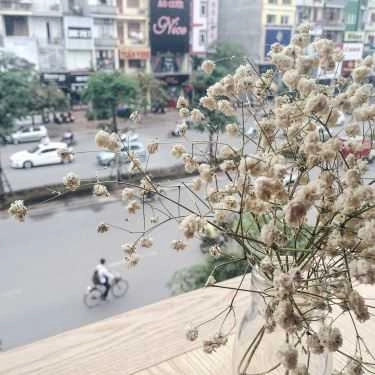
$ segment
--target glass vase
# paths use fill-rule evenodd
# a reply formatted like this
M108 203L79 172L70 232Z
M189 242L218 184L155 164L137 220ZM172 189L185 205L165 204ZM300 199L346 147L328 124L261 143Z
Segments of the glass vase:
M285 342L285 331L278 327L271 333L262 330L265 322L264 316L266 305L264 300L259 293L249 293L249 304L238 326L234 344L233 361L233 375L269 375L288 374L286 370L280 363L277 353L279 349ZM308 358L306 353L302 352L301 345L298 345L298 363L308 365L309 375L330 375L332 371L332 357L331 353L313 354ZM263 291L271 286L270 282L258 272L255 268L251 274L249 289L256 291Z

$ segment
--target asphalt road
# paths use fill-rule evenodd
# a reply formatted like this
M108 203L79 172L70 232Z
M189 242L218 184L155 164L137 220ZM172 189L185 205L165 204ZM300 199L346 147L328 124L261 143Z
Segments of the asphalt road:
M30 149L36 145L36 143L25 143L17 145L8 145L0 149L0 156L4 171L10 183L13 190L18 190L32 187L49 185L55 183L60 183L64 175L71 171L76 173L82 178L92 178L96 175L105 177L109 175L110 169L100 166L96 162L96 154L99 151L94 142L95 132L84 132L76 134L78 144L73 148L76 152L76 159L72 164L43 166L30 169L14 169L9 166L9 157L14 153L21 150ZM160 148L160 153L153 155L150 161L149 167L161 167L170 166L178 162L170 154L171 142L176 143L176 139L163 139L166 143ZM140 141L147 145L153 138L157 136L157 133L140 129ZM188 145L188 142L181 140ZM55 139L51 138L52 142Z
M93 197L33 207L25 223L18 223L8 217L5 212L0 212L1 237L0 310L0 338L3 343L3 349L8 349L121 313L125 311L146 305L170 296L170 292L166 285L175 271L182 268L200 262L203 257L197 241L191 241L185 251L178 253L170 248L170 241L179 238L176 222L170 221L153 234L154 244L152 248L140 250L141 261L137 267L129 269L123 263L121 245L134 237L120 230L113 230L104 234L97 234L96 225L102 221L124 226L133 230L139 230L143 225L142 214L128 217L123 205L114 197L101 201ZM91 281L91 274L99 259L106 256L111 269L119 272L129 281L130 289L125 297L105 303L93 309L87 309L83 303L83 295Z

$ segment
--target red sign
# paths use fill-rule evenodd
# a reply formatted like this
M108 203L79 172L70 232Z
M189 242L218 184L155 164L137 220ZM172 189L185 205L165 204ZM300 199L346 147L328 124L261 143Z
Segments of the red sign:
M150 57L150 49L144 48L143 49L137 48L127 48L125 49L120 49L119 52L120 59L125 60L148 60Z

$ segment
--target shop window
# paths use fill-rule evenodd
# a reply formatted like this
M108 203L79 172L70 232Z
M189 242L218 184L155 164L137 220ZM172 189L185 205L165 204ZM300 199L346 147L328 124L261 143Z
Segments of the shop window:
M277 4L277 0L268 0L268 3L271 4Z
M141 69L145 68L145 60L133 59L132 60L128 60L128 64L129 68L134 69Z
M130 8L139 8L140 6L140 0L127 0L127 7Z
M6 36L27 36L29 35L28 30L28 26L27 17L25 16L11 16L5 15L4 18L5 30Z

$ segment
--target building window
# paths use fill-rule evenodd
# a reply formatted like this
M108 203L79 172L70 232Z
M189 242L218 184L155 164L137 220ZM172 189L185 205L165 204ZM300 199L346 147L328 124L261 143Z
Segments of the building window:
M266 18L267 25L268 24L275 24L276 22L276 16L271 14L268 14Z
M117 7L120 14L123 14L123 0L117 0Z
M200 16L202 17L206 17L207 15L207 5L206 1L201 1L200 6Z
M25 16L11 16L5 15L4 18L5 30L6 36L27 36L29 35L28 30L28 26L27 17Z
M369 18L371 18L371 22L375 22L375 13L371 13L371 17Z
M374 44L375 42L375 36L373 35L368 35L368 44Z
M290 5L291 4L291 0L283 0L283 5Z
M68 30L68 37L74 39L91 39L91 29L89 28L83 28L73 27L69 27Z
M140 22L136 22L130 21L132 22L128 22L128 39L134 44L142 44L144 41L143 34L141 31L141 24Z
M268 0L268 4L277 4L277 0Z
M140 0L127 0L127 7L130 8L139 8L140 6Z
M117 25L117 30L118 36L120 43L120 44L124 44L124 24L121 22L120 21Z
M204 46L206 46L207 42L207 31L203 30L200 30L199 35L199 45Z
M282 16L281 15L280 22L282 25L287 25L289 22L289 16L284 16L286 15Z
M145 60L133 59L129 60L128 61L128 67L131 69L141 69L145 68Z
M111 19L102 18L104 19L97 18L99 19L94 19L94 23L96 28L98 37L103 37L112 38L114 37L113 32L113 23Z

